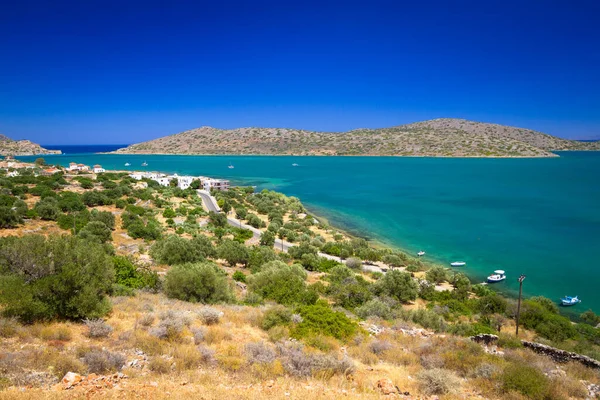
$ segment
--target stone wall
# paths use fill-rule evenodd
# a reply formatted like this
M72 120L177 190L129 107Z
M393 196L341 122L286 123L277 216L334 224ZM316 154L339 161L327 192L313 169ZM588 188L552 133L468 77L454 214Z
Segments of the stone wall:
M587 367L600 369L600 362L589 357L575 353L562 350L538 343L523 340L522 342L523 346L530 349L536 353L546 355L556 362L563 363L571 361L579 362Z

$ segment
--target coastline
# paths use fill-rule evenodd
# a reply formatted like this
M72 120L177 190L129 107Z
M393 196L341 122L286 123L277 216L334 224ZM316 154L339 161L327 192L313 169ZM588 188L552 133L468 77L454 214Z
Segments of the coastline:
M449 159L453 158L458 159L529 159L560 158L560 156L553 151L600 151L600 150L553 150L551 155L529 156L491 156L475 155L471 156L425 155L391 155L369 154L273 154L251 153L243 154L235 153L219 153L215 154L207 153L127 153L112 151L114 152L99 152L93 154L112 155L154 156L232 156L240 157L247 156L282 157L378 157L401 158L430 158L434 159L438 158L445 159Z

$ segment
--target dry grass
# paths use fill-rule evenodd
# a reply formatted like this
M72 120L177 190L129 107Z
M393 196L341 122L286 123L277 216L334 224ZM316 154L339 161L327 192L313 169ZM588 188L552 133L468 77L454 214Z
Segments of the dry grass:
M24 327L12 322L3 322L7 337L0 345L0 371L15 383L28 383L34 388L23 392L10 388L0 391L0 400L7 398L56 398L58 394L37 388L42 380L19 371L38 370L46 377L46 387L54 383L66 372L117 371L124 360L107 354L122 354L127 362L139 357L137 351L143 352L145 359L141 369L124 367L123 371L130 377L121 384L123 391L102 389L97 397L126 399L130 398L158 398L191 396L209 399L225 396L236 398L300 398L304 399L355 398L378 398L376 384L379 379L389 379L402 390L416 396L437 392L449 398L477 393L487 398L516 398L514 393L503 393L496 383L505 365L512 363L531 365L542 371L556 370L556 364L525 349L508 349L505 358L485 354L480 346L463 339L447 335L428 338L408 336L391 329L375 338L362 334L345 344L324 336L310 337L301 350L281 350L279 343L290 336L286 327L274 327L268 333L260 328L265 307L227 306L212 306L221 316L218 324L206 325L198 315L205 306L170 300L159 294L140 293L135 297L113 297L113 312L105 322L113 328L112 333L100 341L88 338L88 328L83 324L68 323L40 324ZM563 367L566 375L552 378L548 389L553 398L584 398L584 387L579 381L599 382L600 374L577 364L568 364ZM165 323L178 328L177 339L152 335L151 330ZM73 397L83 396L84 392L74 389ZM457 387L455 376L465 380ZM346 369L355 370L346 378ZM378 322L389 327L395 324Z

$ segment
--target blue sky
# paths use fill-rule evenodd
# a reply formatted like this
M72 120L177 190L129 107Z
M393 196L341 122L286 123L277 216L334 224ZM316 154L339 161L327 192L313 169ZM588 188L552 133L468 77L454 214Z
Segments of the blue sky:
M0 19L0 132L15 139L27 138L45 144L133 143L205 125L226 128L246 126L290 127L317 130L340 131L362 127L383 127L440 117L454 117L526 127L569 138L600 138L600 23L600 2L594 1L361 1L143 1L24 1L3 3Z

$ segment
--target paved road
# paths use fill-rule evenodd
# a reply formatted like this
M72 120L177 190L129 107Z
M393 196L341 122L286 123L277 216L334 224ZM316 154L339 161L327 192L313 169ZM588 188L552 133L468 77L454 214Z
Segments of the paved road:
M252 231L254 239L260 240L262 233L260 230L244 223L237 219L232 217L227 217L228 224L234 227L245 229ZM209 192L202 190L198 190L198 195L202 198L203 202L206 206L209 211L220 212L220 209L215 198L211 196ZM293 244L283 241L280 239L276 239L275 242L274 248L287 252L289 248L293 246Z
M208 192L204 190L197 190L198 194L201 198L209 211L217 212L221 211L215 198ZM232 226L249 230L253 232L253 237L259 240L263 232L258 229L243 223L239 220L232 217L227 217L227 222ZM287 252L294 244L283 241L280 239L276 239L273 248ZM385 270L377 266L368 264L363 264L363 270L373 272L385 272ZM341 258L324 253L319 252L318 255L325 258L336 261L340 263L346 263Z

